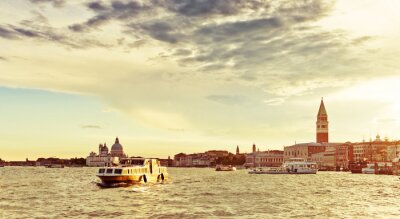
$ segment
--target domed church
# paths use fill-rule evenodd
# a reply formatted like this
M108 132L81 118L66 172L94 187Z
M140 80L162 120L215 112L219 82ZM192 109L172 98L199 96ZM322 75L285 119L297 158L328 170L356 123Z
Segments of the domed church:
M106 144L107 143L101 144L99 146L99 154L94 153L96 152L91 152L87 158L86 159L86 165L89 166L112 166L113 164L117 164L120 162L121 158L125 158L128 156L124 153L122 145L119 142L119 141L118 137L117 137L114 144L112 145L110 153Z
M114 144L112 145L111 149L110 153L111 151L111 156L116 157L122 158L127 156L124 154L123 147L119 142L119 141L118 137L117 137Z

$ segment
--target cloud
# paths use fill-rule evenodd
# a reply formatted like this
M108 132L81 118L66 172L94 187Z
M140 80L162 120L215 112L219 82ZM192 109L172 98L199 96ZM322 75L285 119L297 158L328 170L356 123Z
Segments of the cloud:
M49 42L57 44L76 49L80 48L101 47L107 47L111 46L90 37L75 37L71 36L60 30L51 26L50 25L47 18L39 12L33 11L34 17L29 19L25 19L21 21L17 24L9 24L7 28L0 25L0 37L7 39L23 40L26 39L38 40L44 42Z
M210 95L206 97L208 99L222 104L231 105L238 105L243 104L246 100L247 102L247 98L243 96L224 95L223 95Z
M193 123L206 129L208 118L221 124L229 120L229 126L238 125L229 118L241 120L243 111L252 111L242 118L255 123L268 122L271 118L253 118L252 115L261 115L271 105L285 104L292 98L315 93L327 88L344 86L356 81L376 76L377 72L393 75L393 71L380 71L383 65L371 65L381 59L378 54L371 54L365 45L379 39L370 36L352 35L343 30L326 28L315 22L327 17L333 8L331 1L309 0L305 1L207 0L189 0L185 1L171 0L127 1L93 1L70 6L86 13L55 26L56 21L39 13L33 17L14 23L0 25L0 38L30 42L50 43L67 48L66 56L71 55L69 62L62 60L57 62L58 69L49 65L44 68L37 67L34 72L47 72L31 81L15 82L47 89L58 89L98 96L109 107L121 111L130 116L137 122L164 129L184 129L190 131ZM65 13L65 8L51 8ZM69 79L61 82L50 78ZM96 55L87 48L96 48ZM26 78L22 72L18 78ZM391 66L397 66L395 59ZM87 57L94 57L95 62Z
M264 7L268 5L268 3L263 3L262 1L244 0L189 0L185 1L175 0L157 0L153 1L156 5L160 5L164 7L173 12L186 16L200 16L223 15L232 15L236 14L241 11L250 8L254 9Z
M13 27L13 30L17 32L16 33L20 35L20 36L31 37L40 37L40 33L36 31L24 29L23 28Z
M0 37L8 39L15 39L17 38L17 34L14 31L10 30L7 28L0 26Z
M65 0L28 0L32 3L37 4L49 3L53 3L51 4L55 7L60 7L64 6L65 2Z
M104 5L102 2L98 1L88 3L87 6L90 10L92 10L97 14L93 17L82 23L78 23L68 26L69 29L76 32L81 32L90 31L91 29L99 27L113 20L127 20L131 18L136 17L141 13L150 9L148 5L141 3L137 1L126 1L128 2L121 1L117 1L113 0L110 5Z
M8 61L8 59L2 56L0 56L0 61Z
M104 4L103 6L103 3L100 1L96 2L91 2L87 4L87 7L95 11L103 11L107 10L107 8Z
M275 106L283 104L285 100L282 98L273 98L275 99L264 100L264 104L265 103L270 106Z
M22 39L27 38L51 42L75 49L83 49L95 47L113 48L122 47L127 51L148 46L156 46L160 48L159 58L176 61L180 66L196 68L192 72L209 73L215 80L257 86L279 96L297 95L325 86L332 86L329 81L334 78L342 78L343 84L359 79L352 72L355 66L362 66L363 57L351 51L374 39L370 36L349 37L346 32L338 30L326 30L312 23L329 15L334 6L331 1L315 0L296 2L291 1L225 0L163 0L141 1L128 0L124 1L115 0L110 2L92 1L81 5L94 14L86 20L66 26L74 33L69 33L62 29L52 27L44 16L39 13L35 19L25 20L18 25L10 25L6 28L0 26L0 37L11 39ZM114 41L103 42L92 36L103 31L103 27L108 24L121 27L122 31ZM41 0L34 3L54 2ZM331 67L333 59L336 67ZM153 56L148 60L156 60ZM341 86L339 82L333 86Z
M81 128L86 129L101 129L102 127L98 125L81 125Z
M174 43L178 43L184 36L178 32L167 22L159 21L155 22L140 25L140 28L150 35L153 38L162 41L174 44Z

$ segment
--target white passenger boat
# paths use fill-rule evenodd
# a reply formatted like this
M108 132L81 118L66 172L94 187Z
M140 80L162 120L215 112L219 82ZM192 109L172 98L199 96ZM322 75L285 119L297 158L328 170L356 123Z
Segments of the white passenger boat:
M370 163L366 165L368 166L364 168L362 168L362 173L365 174L375 174L375 165L373 163Z
M292 158L287 161L283 163L284 164L280 167L260 167L249 171L249 174L316 174L318 170L317 168L317 164L314 162L306 161L305 159L301 158Z
M167 167L162 167L157 159L131 158L126 159L122 159L119 165L114 167L105 167L99 168L97 175L101 180L102 182L101 186L111 186L117 184L128 184L156 182L163 182L168 179Z
M222 165L217 165L216 167L216 171L236 171L236 167L234 167L230 165L226 166Z

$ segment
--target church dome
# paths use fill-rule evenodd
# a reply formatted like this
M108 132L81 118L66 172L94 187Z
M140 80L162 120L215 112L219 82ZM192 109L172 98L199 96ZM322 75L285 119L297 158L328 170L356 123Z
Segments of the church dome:
M123 151L123 147L122 146L119 142L119 141L118 137L117 137L114 144L113 144L111 148L111 152L121 152Z

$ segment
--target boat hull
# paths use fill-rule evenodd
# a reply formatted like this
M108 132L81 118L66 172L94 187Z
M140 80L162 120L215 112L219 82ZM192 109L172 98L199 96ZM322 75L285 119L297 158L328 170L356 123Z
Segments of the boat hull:
M134 184L135 182L139 183L139 181L137 178L136 180L134 176L97 176L101 179L102 183L107 184L124 183L130 184Z
M154 183L166 181L169 175L165 174L159 174L157 175L97 175L101 180L103 184L122 184L120 183L129 184L150 183Z
M349 164L349 168L352 174L353 173L362 173L362 169L367 167L367 162L353 162Z

